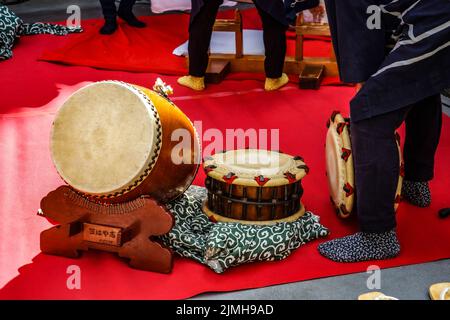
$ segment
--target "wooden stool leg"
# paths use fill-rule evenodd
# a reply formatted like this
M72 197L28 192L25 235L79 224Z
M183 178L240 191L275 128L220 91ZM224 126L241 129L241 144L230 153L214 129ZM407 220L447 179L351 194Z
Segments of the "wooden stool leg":
M304 57L303 50L304 39L303 35L297 35L296 38L296 47L295 60L299 62L303 61Z
M239 29L235 32L236 52L236 58L242 58L243 56L243 31L242 16L239 10L237 9L236 8L235 15L235 23L239 25Z
M304 37L302 33L300 33L300 29L298 28L297 27L301 26L304 22L304 20L303 13L299 13L297 16L296 23L296 44L295 59L296 61L300 62L304 59L303 53Z

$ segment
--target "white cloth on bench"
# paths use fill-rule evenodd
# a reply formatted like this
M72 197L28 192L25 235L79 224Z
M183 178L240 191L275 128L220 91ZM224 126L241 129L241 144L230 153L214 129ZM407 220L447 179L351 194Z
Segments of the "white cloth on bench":
M210 52L213 54L235 54L236 50L235 39L235 32L213 32L211 41L210 46ZM263 38L263 34L261 30L243 30L243 53L246 55L264 55L265 52L264 47ZM182 44L173 51L173 54L179 56L188 56L188 40Z

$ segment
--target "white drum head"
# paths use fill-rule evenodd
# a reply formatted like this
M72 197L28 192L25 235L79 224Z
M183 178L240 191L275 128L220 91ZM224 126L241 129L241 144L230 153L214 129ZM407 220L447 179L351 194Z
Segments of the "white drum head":
M301 180L307 174L308 168L300 157L294 157L279 152L253 149L239 149L216 154L209 158L205 159L204 168L208 175L214 179L244 186L259 186L270 187L284 185Z
M340 216L345 218L349 216L353 209L354 203L354 171L352 153L349 125L340 113L335 112L331 117L326 139L326 167L331 200Z
M326 139L326 167L331 200L339 216L346 219L352 212L354 208L355 196L356 192L355 187L354 167L351 140L350 123L339 112L333 112L329 122L329 126ZM398 183L395 200L394 209L397 210L400 200L403 178L403 165L402 154L400 144L400 138L397 133L397 143L401 168Z
M70 185L77 190L87 194L105 196L116 196L130 191L146 178L150 172L159 154L161 127L156 110L147 96L139 90L132 86L124 83L113 81L105 81L89 85L75 92L64 104L58 112L53 124L50 143L53 162L60 176Z

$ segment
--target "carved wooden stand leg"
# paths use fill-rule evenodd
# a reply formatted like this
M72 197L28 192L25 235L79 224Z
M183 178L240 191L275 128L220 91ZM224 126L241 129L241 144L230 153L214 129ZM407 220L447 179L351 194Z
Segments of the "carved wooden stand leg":
M174 223L174 218L167 210L148 197L143 197L133 201L121 204L107 205L93 202L81 196L65 185L48 194L41 202L41 215L59 223L59 225L46 230L41 233L41 249L44 253L74 258L78 257L81 251L93 249L118 253L122 257L130 259L130 266L144 270L164 273L168 273L172 270L173 258L172 251L155 241L150 237L163 235L170 231Z
M68 224L64 225L56 226L42 232L40 236L40 243L41 251L45 253L73 258L76 258L80 256L79 248L81 247L82 238L78 236L70 236L71 225Z
M131 259L129 265L137 269L147 270L147 266L152 266L152 270L148 270L163 273L169 273L172 268L172 253L157 242L153 242L149 239L143 236L137 236L132 240L124 244L118 252L120 257ZM141 253L145 251L145 255Z

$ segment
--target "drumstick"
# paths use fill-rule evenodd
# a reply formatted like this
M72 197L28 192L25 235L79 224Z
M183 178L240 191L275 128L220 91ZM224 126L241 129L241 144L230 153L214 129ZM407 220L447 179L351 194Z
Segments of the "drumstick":
M441 209L439 212L439 217L443 219L448 217L449 215L450 217L450 208L443 208L445 209Z

